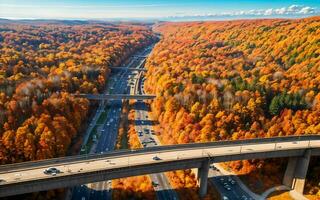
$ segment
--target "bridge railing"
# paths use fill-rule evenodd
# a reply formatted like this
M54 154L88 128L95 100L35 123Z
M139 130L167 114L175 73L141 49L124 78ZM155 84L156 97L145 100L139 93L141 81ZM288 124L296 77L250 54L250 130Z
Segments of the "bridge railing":
M261 144L273 142L279 143L282 142L309 141L309 148L310 146L310 141L316 140L320 140L320 135L309 135L305 136L296 136L278 137L268 138L252 139L232 141L222 141L203 143L182 144L176 145L169 145L150 147L141 149L133 150L119 150L105 153L101 154L91 154L63 157L42 160L36 161L31 161L19 163L3 165L0 165L0 172L8 170L25 168L32 167L36 165L52 165L61 163L66 162L80 162L84 160L98 159L110 157L117 157L125 155L129 156L132 155L142 154L149 153L159 153L169 151L176 151L189 149L193 149L219 147L234 145L240 145Z

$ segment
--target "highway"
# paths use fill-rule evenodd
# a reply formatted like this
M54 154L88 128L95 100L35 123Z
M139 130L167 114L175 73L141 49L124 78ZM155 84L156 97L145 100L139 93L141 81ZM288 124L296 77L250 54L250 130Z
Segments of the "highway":
M157 137L154 135L154 131L152 128L152 121L148 119L148 109L147 105L143 102L137 102L135 106L136 114L136 131L138 132L138 136L141 144L145 147L151 147L156 146L160 144ZM165 175L164 173L159 173L155 174L150 174L151 181L153 182L157 197L158 200L174 199L178 199L178 196L176 192L172 188L168 179Z
M138 132L138 136L141 144L145 147L151 147L156 146L160 144L157 138L154 134L154 130L152 128L152 121L148 119L148 115L147 111L148 109L147 105L143 102L137 102L135 106L136 114L136 131ZM168 179L165 175L164 173L158 173L156 174L150 174L151 181L153 182L157 197L158 200L175 199L179 199L177 193L172 188Z
M110 100L110 97L106 105L101 103L104 101L101 101L95 115L92 120L88 128L86 139L84 144L86 144L88 140L89 135L94 127L97 126L97 136L91 148L89 153L101 153L109 151L113 151L115 148L118 132L120 118L122 106L122 100ZM133 73L138 74L130 69L140 67L140 66L144 59L143 57L132 56L128 63L121 69L127 68L131 70L120 70L110 74L108 83L104 92L102 93L110 96L113 94L126 94L128 87L131 87L129 83L131 79L128 77L133 77ZM86 185L82 185L74 188L72 195L72 200L83 199L95 199L93 200L99 199L103 200L112 198L111 180L106 181L88 184ZM138 53L138 55L143 54L150 51L151 47L149 47ZM104 119L102 123L98 124L99 119L103 113L106 116L101 119Z
M138 100L134 105L135 115L135 127L140 142L144 148L149 147L157 146L161 144L154 132L153 127L153 121L148 118L148 112L149 108L147 104L143 101ZM158 173L156 174L150 174L150 178L152 182L158 200L175 200L179 199L177 193L172 188L168 179L164 173ZM144 80L143 73L136 74L135 85L130 89L130 94L135 95L145 95L144 90ZM144 65L141 65L140 69L144 69Z
M209 180L215 187L219 192L222 198L226 197L231 200L253 200L254 198L252 197L241 188L237 182L233 177L234 176L226 176L219 171L221 170L217 169L214 165L211 165L209 171Z
M30 192L41 189L55 188L75 184L75 181L80 184L87 181L100 180L105 177L116 178L162 172L168 170L172 170L183 169L187 167L195 168L206 159L214 157L210 162L223 162L232 160L262 158L294 156L302 156L306 149L310 149L313 156L320 156L320 136L313 136L311 137L298 137L278 138L258 139L239 141L230 141L181 145L164 146L150 147L145 149L130 151L113 152L100 155L81 156L77 156L39 161L29 162L0 166L0 176L1 180L0 189L0 197L6 194L17 193L26 190ZM55 175L48 175L43 172L49 167L55 167L62 172ZM91 174L87 179L80 178L85 176ZM155 160L155 155L161 160ZM15 190L9 188L14 186ZM94 175L95 171L98 174ZM50 182L54 183L51 186Z

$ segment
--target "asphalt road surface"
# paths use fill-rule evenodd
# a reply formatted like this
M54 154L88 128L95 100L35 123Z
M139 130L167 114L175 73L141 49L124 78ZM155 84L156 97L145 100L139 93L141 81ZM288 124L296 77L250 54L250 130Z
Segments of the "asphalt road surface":
M253 200L253 198L247 193L242 189L233 177L234 176L226 176L222 174L219 170L212 165L211 164L209 171L208 177L210 182L213 184L220 194L222 198L233 200Z

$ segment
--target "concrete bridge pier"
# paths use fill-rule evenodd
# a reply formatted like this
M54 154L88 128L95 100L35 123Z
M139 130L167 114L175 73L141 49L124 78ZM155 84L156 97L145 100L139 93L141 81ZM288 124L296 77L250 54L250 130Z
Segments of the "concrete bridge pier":
M102 103L102 107L103 107L107 104L105 104L105 100L102 100L101 105Z
M206 195L207 194L208 180L209 164L209 160L207 159L204 161L203 161L200 168L198 168L198 171L197 175L199 186L199 194L200 198L204 198Z
M296 191L302 194L303 194L305 182L305 178L307 173L308 168L311 155L311 151L310 149L305 151L304 155L299 157L290 157L289 160L287 167L283 180L283 184Z

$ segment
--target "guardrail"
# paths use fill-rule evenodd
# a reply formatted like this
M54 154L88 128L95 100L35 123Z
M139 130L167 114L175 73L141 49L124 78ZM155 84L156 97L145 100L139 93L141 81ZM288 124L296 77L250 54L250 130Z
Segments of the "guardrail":
M148 99L153 99L157 96L155 95L138 95L120 94L73 94L73 96L83 98L91 99L95 100L112 99L116 100L125 99L143 99L141 100Z
M203 143L182 144L176 145L169 145L150 147L141 149L133 150L119 150L105 153L101 154L90 154L73 156L56 158L36 161L32 161L5 165L0 165L0 172L11 170L15 169L16 170L23 168L33 167L39 165L49 165L70 162L81 162L84 160L102 159L110 157L117 157L125 155L128 156L149 153L158 153L170 151L188 150L201 148L222 147L227 146L258 144L286 142L307 141L320 140L320 135L309 135L307 136L298 136L278 137L268 138L252 139L232 141L222 141Z
M146 71L146 69L136 68L129 67L131 68L125 67L108 67L112 70L123 70L138 71Z

